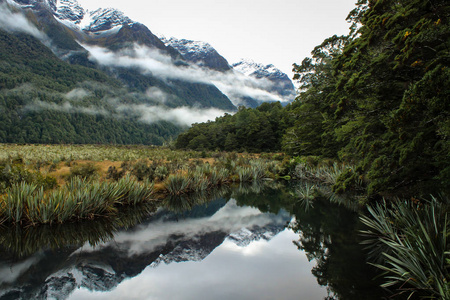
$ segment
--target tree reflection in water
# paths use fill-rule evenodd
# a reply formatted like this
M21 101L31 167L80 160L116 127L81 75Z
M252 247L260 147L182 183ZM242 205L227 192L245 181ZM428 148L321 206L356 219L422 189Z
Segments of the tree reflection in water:
M161 202L162 206L173 214L175 218L200 218L212 215L227 203L228 199L235 199L237 206L250 206L258 209L262 212L277 214L281 211L289 212L293 219L285 225L298 234L299 238L293 242L298 249L305 252L309 260L315 260L317 265L311 270L319 284L327 287L329 291L329 299L383 299L388 293L378 287L380 283L373 280L377 272L366 263L366 255L361 246L358 232L361 225L358 213L348 209L341 205L331 203L328 199L317 197L310 200L306 207L299 199L298 186L287 186L279 182L271 182L263 181L223 188L189 196L175 197L168 198ZM117 232L141 223L151 212L155 211L156 207L137 207L125 211L120 217L89 222L56 226L44 226L33 228L10 228L0 231L0 246L3 250L2 261L11 263L19 258L23 262L28 256L32 258L33 253L47 249L54 249L48 259L41 262L42 271L39 277L43 282L53 271L43 266L51 260L58 261L63 265L74 251L86 243L93 246L112 240ZM133 260L125 260L118 266L114 265L118 274L138 274L147 265L139 259L139 268L119 272L120 267L132 264ZM95 260L107 258L117 264L116 255L110 250L100 251L98 257L94 255ZM145 258L150 262L157 258L160 253L156 253L146 254ZM24 274L22 278L37 277L30 269L30 275ZM169 252L169 243L159 250Z
M341 205L331 203L328 199L316 197L313 204L307 211L300 201L293 207L292 214L296 217L289 227L295 232L299 234L299 240L294 242L298 249L306 252L308 259L316 261L316 266L311 270L320 285L327 286L329 293L329 299L382 299L388 297L389 292L378 287L382 283L375 280L377 270L367 263L367 255L362 246L359 231L361 224L359 220L359 214L348 209Z

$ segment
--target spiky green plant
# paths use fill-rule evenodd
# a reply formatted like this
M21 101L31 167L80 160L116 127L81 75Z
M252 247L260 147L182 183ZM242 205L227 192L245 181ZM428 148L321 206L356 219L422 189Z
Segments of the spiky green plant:
M397 286L403 292L409 293L411 296L416 293L423 297L435 299L450 299L449 246L448 239L450 223L448 217L449 207L432 196L432 200L423 204L398 200L389 204L385 202L368 208L370 216L362 216L361 221L369 228L362 232L366 239L363 243L368 244L373 256L382 259L373 264L384 271L385 280L384 287Z
M6 197L4 197L5 205L5 209L4 213L7 220L13 222L20 222L22 218L24 210L26 206L27 199L32 196L37 187L36 185L32 184L28 184L24 182L20 182L22 183L12 185L7 191Z
M154 173L155 177L162 181L169 175L169 170L167 166L163 165L158 165L160 166L157 166Z
M249 167L238 167L237 169L239 177L239 181L242 182L249 182L253 180L253 172L251 168Z
M183 174L179 173L175 173L177 174L169 175L168 177L164 183L164 186L168 193L172 195L180 195L180 194L188 192L189 189L192 183L192 178L188 175Z
M193 173L191 182L191 186L192 190L196 192L203 191L207 190L210 185L210 182L206 176L206 175L200 172L200 173L197 171Z
M250 162L251 168L253 175L253 180L256 180L261 179L266 177L267 165L264 161L258 160L253 160L251 161Z
M9 223L17 223L23 221L33 224L44 224L61 223L75 219L90 219L97 216L103 216L117 213L117 205L136 205L151 200L154 188L153 182L145 181L140 183L128 176L126 176L117 182L91 182L81 178L75 177L70 180L64 187L49 192L45 195L43 188L37 188L36 185L23 183L11 187L8 191L7 195L2 197L1 214Z
M154 183L149 181L150 180L145 180L141 183L137 182L134 181L134 184L128 185L129 189L126 192L126 196L124 197L124 201L122 201L122 204L131 205L135 206L141 203L147 202L151 200L154 192Z
M229 173L228 169L222 168L218 168L214 167L211 171L211 173L209 179L211 185L215 186L223 184L228 179L230 172Z

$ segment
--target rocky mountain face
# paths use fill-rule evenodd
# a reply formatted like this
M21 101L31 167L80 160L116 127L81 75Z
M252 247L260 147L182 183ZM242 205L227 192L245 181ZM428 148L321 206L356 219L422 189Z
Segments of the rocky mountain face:
M225 71L232 70L227 60L216 51L210 44L203 42L199 41L195 41L184 39L177 39L173 37L169 38L161 37L161 39L167 46L171 46L181 53L181 54L186 60L194 63L200 66L219 71Z
M196 41L184 39L170 38L160 37L165 44L174 48L179 51L186 60L199 66L218 71L225 72L237 72L245 76L256 80L256 84L258 88L274 95L273 99L281 100L282 104L286 104L293 101L295 97L295 89L293 84L287 75L273 65L265 65L249 60L243 60L230 66L227 60L216 51L210 44L200 41ZM268 101L266 98L262 99L254 96L242 96L239 105L243 105L249 107L257 107L262 103ZM261 83L257 83L258 79Z
M262 64L249 60L241 60L240 62L232 64L233 69L246 75L255 78L262 79L266 79L272 83L271 88L270 86L269 91L273 92L279 95L288 102L294 101L295 95L295 90L294 86L292 82L287 75L273 65L272 64L266 65Z

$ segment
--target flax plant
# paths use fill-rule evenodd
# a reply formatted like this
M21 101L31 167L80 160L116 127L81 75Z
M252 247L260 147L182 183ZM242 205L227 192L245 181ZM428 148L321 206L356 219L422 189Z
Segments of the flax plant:
M450 226L448 215L449 207L432 196L432 200L423 204L403 201L398 200L389 205L385 202L368 208L370 216L362 216L361 220L369 228L362 232L366 239L364 243L368 245L372 255L380 258L372 264L384 271L385 280L384 287L394 286L399 287L400 293L408 293L410 297L415 294L427 299L450 299L449 242L448 238Z
M189 176L180 173L176 173L176 174L169 175L165 182L164 181L164 186L168 193L172 195L179 195L188 192L188 189L191 187L192 183L192 178Z
M7 190L6 198L4 196L5 208L4 213L7 220L11 220L13 222L19 222L21 221L27 199L32 196L37 187L37 186L32 184L28 184L24 182L19 184L15 184Z
M146 181L142 183L137 182L128 175L117 182L92 182L75 177L70 180L66 185L61 188L51 191L45 194L43 188L37 188L36 185L23 183L14 185L7 190L7 194L1 198L2 202L2 213L6 221L12 223L18 223L22 221L33 224L43 224L62 223L70 220L89 219L99 216L110 216L118 213L117 205L122 205L135 206L141 203L149 202L152 197L154 189L153 183Z

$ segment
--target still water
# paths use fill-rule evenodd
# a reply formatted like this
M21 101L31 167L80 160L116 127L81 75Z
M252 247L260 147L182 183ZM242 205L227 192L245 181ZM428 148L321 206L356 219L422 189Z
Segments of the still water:
M65 226L23 229L19 228L6 228L1 230L0 287L0 299L308 299L381 299L383 293L372 279L375 275L365 262L365 256L359 244L358 225L358 214L341 206L321 200L306 203L299 201L295 186L263 184L219 190L212 195L199 195L195 197L166 199L159 207L136 208L113 220L105 220Z

